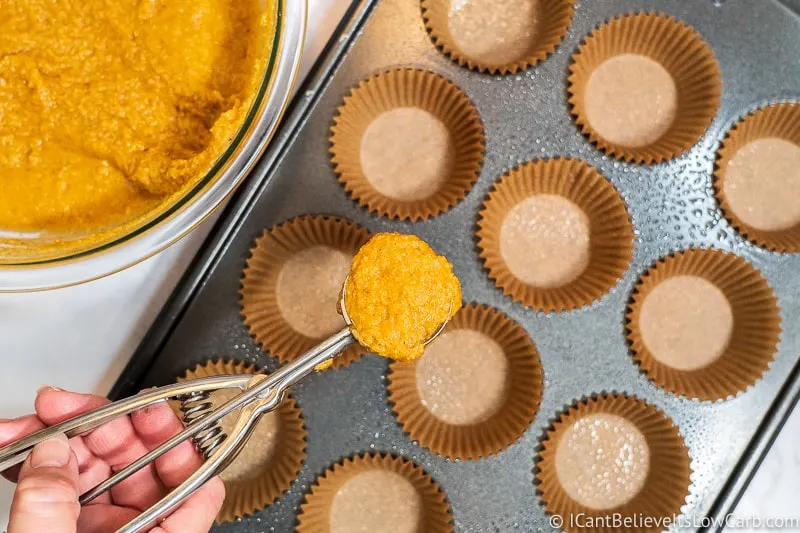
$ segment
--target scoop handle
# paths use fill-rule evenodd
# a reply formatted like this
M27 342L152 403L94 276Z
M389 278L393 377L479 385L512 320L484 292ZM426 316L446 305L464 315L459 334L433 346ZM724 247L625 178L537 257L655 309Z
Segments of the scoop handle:
M202 378L188 382L177 383L157 388L145 390L134 396L117 401L34 433L0 449L0 472L24 462L34 446L62 432L69 438L84 434L110 421L148 406L154 403L195 391L208 391L226 388L245 388L251 376L232 376L226 375Z

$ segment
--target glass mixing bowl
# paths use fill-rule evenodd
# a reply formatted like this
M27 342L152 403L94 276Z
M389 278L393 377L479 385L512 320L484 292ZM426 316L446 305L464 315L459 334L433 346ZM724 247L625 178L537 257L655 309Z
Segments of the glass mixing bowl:
M11 235L0 231L0 292L32 291L67 286L99 278L124 269L144 260L175 243L197 226L228 198L254 165L270 140L288 103L299 67L305 30L307 6L306 0L264 0L264 9L275 9L276 29L271 43L263 43L270 49L264 74L252 104L236 136L228 148L205 175L179 195L150 211L119 232L106 231L100 239L87 239L85 235Z

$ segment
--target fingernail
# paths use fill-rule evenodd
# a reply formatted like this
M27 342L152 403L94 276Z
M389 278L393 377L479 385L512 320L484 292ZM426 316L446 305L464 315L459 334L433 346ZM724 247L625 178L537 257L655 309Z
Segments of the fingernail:
M48 385L44 385L37 389L36 394L37 396L43 392L48 391L62 391L62 389L52 386Z
M68 463L71 457L72 453L67 437L63 434L58 434L35 446L32 452L30 465L34 468L49 467L63 467Z

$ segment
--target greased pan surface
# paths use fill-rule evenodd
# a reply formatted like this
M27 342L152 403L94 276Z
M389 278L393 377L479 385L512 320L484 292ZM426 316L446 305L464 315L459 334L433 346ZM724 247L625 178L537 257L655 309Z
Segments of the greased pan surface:
M293 531L298 507L313 480L335 461L362 451L386 451L413 459L431 474L448 496L457 532L550 531L549 520L535 493L533 467L539 438L557 412L586 394L615 390L634 394L662 408L677 424L689 448L694 472L684 515L699 524L717 499L730 504L743 477L727 482L734 471L746 476L753 461L741 457L748 445L761 450L768 438L755 439L760 422L774 431L777 421L764 418L783 385L787 386L769 416L788 408L797 389L793 371L800 353L800 255L773 254L749 244L727 224L714 199L711 182L715 152L728 128L747 112L765 103L798 97L800 90L800 19L788 6L775 0L749 1L617 0L579 2L568 35L553 57L518 75L492 76L463 69L435 49L424 29L418 0L385 0L358 4L344 33L286 123L281 135L226 215L114 391L129 394L134 387L170 383L187 368L213 357L230 357L274 369L277 361L259 350L241 322L238 293L241 274L254 239L270 226L301 214L329 214L353 219L373 231L415 232L451 259L463 284L465 301L490 304L509 314L529 332L541 355L545 378L542 404L535 421L520 441L490 459L464 462L447 461L410 442L391 413L385 387L387 361L370 355L344 369L310 377L292 392L303 410L308 432L308 461L288 495L258 514L218 528L222 531ZM493 183L512 166L531 159L559 156L582 158L598 168L622 194L632 218L636 235L633 264L615 289L598 303L572 312L547 314L527 310L497 290L480 262L475 237L477 213ZM672 251L694 246L713 246L742 256L763 272L779 300L784 328L775 361L762 379L736 398L713 403L681 399L650 384L632 361L625 339L624 314L633 284L654 261ZM454 81L472 100L484 121L487 155L479 180L466 199L450 211L423 223L398 222L371 215L347 195L334 174L329 155L329 127L344 95L363 78L397 65L431 69ZM604 21L629 11L663 11L692 25L711 46L720 64L723 84L722 105L709 131L690 152L672 161L652 166L628 164L603 156L578 132L567 106L566 78L570 57L584 36Z

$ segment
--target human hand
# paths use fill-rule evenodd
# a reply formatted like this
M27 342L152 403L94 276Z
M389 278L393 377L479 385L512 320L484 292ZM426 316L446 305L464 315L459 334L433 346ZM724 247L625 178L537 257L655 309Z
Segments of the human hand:
M115 531L155 503L183 481L201 465L203 460L190 441L186 441L82 508L78 504L79 495L96 485L177 433L184 427L166 403L159 403L108 423L82 436L70 439L68 447L65 437L51 439L36 446L22 467L5 472L4 476L18 483L11 509L8 533L106 533ZM104 397L45 388L39 391L35 403L35 414L8 421L0 421L0 447L34 432L109 403ZM224 501L225 489L221 479L215 477L198 490L164 521L150 531L154 533L206 533Z

